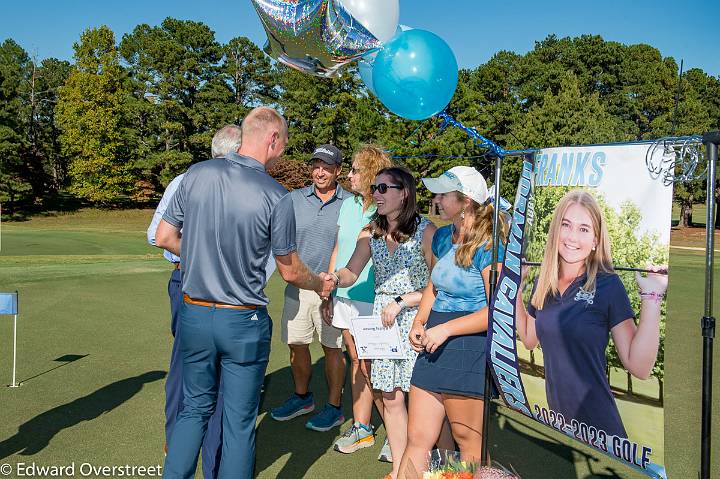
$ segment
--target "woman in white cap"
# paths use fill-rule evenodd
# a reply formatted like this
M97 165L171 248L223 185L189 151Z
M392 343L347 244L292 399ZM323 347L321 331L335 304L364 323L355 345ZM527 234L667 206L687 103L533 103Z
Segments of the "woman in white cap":
M489 273L492 260L493 232L493 211L485 178L472 167L458 166L447 171L438 178L423 178L424 185L435 194L441 218L452 223L437 230L432 243L432 251L436 261L409 334L409 341L418 355L411 381L409 408L408 444L400 465L400 477L413 478L427 469L428 453L438 439L446 415L463 460L480 461L482 441L486 353L485 348L487 334ZM498 261L502 261L505 247L500 243ZM507 235L507 224L502 221L502 239Z
M420 216L417 208L415 180L409 171L403 168L395 167L381 170L377 175L371 189L378 210L369 224L358 236L356 248L346 267L335 271L336 284L340 287L347 287L353 284L368 261L372 259L375 269L375 296L373 314L380 317L384 326L389 327L396 323L403 338L407 338L433 263L431 244L436 228L429 220ZM372 361L371 379L373 388L382 392L384 412L384 422L393 458L393 470L386 478L397 479L400 459L406 447L408 416L405 404L405 394L410 390L410 381L417 354L406 340L402 342L403 359L378 359Z

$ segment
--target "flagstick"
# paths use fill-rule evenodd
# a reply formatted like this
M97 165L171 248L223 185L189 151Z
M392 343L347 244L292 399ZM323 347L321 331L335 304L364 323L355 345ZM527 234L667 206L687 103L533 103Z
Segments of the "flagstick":
M13 323L13 366L12 383L10 387L14 388L18 387L16 380L16 361L17 339L17 315L15 313Z

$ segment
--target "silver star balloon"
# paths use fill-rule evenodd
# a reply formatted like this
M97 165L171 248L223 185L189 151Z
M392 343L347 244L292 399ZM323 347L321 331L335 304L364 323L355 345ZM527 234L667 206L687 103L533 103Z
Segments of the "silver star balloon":
M342 68L355 59L381 46L381 42L350 13L341 0L302 0L288 1L266 0L251 0L261 20L268 38L264 48L265 52L282 63L306 73L324 77L339 76Z

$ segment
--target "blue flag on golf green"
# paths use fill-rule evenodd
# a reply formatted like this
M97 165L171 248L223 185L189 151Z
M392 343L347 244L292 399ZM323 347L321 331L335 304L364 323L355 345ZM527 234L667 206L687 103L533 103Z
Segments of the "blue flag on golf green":
M0 314L13 315L18 314L18 300L17 302L18 295L16 291L12 293L0 293Z

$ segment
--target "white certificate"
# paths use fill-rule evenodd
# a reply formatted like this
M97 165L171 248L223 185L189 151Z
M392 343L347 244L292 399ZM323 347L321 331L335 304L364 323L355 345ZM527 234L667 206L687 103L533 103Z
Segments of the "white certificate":
M359 359L405 359L403 352L399 328L396 321L390 328L384 327L379 316L359 316L351 320L351 328L356 346Z

